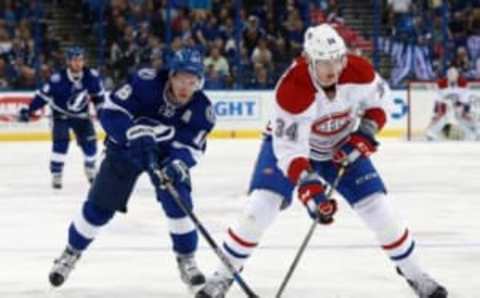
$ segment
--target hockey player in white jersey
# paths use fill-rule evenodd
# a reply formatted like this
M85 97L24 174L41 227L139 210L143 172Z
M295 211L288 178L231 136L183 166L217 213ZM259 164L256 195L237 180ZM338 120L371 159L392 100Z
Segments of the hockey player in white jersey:
M417 261L414 239L410 230L397 215L380 176L368 156L375 152L378 145L375 136L386 122L385 108L389 101L389 88L364 58L347 54L344 41L331 26L324 24L306 30L303 57L297 59L281 78L276 87L273 117L265 135L250 185L250 193L246 207L236 223L229 227L224 237L223 250L237 270L241 270L259 242L265 230L273 223L280 211L289 206L292 200L293 189L297 189L297 196L307 209L309 215L320 224L332 224L337 207L335 199L327 198L325 194L326 184L333 184L341 165L348 164L336 190L343 196L377 238L380 246L417 295L422 298L447 298L447 290L429 276ZM197 294L196 298L223 298L232 284L232 276L224 265L219 264L206 284Z
M467 81L459 75L458 70L453 66L448 69L446 78L438 80L437 84L438 90L434 105L434 114L426 132L426 136L427 140L435 141L440 140L476 140L478 136L477 121L475 111L471 109L473 104L476 99L467 87Z

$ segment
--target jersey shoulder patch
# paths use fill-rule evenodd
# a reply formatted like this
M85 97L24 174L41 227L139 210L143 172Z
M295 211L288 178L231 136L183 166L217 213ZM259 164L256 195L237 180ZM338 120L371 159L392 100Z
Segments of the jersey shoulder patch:
M50 82L53 83L57 83L61 81L61 74L59 73L54 73L50 78Z
M437 80L437 84L438 88L443 89L447 87L448 86L448 82L446 78L442 78L442 79Z
M437 80L437 85L439 89L446 89L448 86L448 80L447 78L444 78ZM457 83L458 87L463 88L467 87L468 82L465 78L461 77L459 77Z
M375 71L373 67L370 62L368 62L365 58L358 56L349 54L347 57L347 65L341 75L339 79L339 84L367 84L372 82L375 78Z
M89 69L89 71L90 75L96 78L100 77L99 76L99 72L95 69Z
M157 74L156 70L152 68L141 68L137 73L137 75L140 79L145 80L152 80L156 78Z
M276 89L276 100L279 106L286 111L294 114L298 114L303 112L314 102L315 98L316 89L313 84L308 70L308 66L304 58L297 59L283 75L280 79Z

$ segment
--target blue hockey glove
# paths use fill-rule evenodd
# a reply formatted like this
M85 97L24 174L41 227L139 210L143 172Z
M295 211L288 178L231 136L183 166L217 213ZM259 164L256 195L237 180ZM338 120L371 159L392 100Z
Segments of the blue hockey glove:
M29 122L30 118L30 116L29 109L24 107L19 110L18 121L21 122Z
M347 165L353 164L356 160L362 156L369 156L376 151L379 143L374 139L374 137L359 131L356 131L351 134L346 142L334 153L333 160L336 163Z
M127 130L127 139L129 142L129 149L130 157L134 164L143 170L149 170L153 168L158 168L157 161L158 163L158 149L155 140L155 136L152 128L147 126L141 125L135 125Z
M325 195L325 186L322 181L322 180L318 174L314 172L304 172L300 177L298 184L298 196L300 200L306 208L311 218L317 220L321 224L330 224L334 222L333 216L337 210L337 203L335 199L328 199Z
M189 189L191 189L191 181L189 171L189 167L182 160L178 159L174 159L166 164L161 170L163 174L164 182L175 184L181 184L185 185Z

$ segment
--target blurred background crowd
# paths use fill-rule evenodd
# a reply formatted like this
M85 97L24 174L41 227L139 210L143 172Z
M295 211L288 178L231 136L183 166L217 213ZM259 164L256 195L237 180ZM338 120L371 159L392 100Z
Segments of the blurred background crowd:
M0 90L28 90L36 88L56 70L64 65L64 49L75 44L87 49L89 65L100 70L108 88L127 78L136 69L143 66L165 68L174 52L183 47L195 47L204 53L206 70L205 89L271 89L293 58L301 53L304 30L309 26L325 22L333 24L345 39L350 51L369 58L380 73L396 88L405 87L407 80L433 80L444 74L448 66L455 65L466 78L473 80L480 79L480 1L454 0L344 0L143 0L84 0L80 1L54 0L0 0Z

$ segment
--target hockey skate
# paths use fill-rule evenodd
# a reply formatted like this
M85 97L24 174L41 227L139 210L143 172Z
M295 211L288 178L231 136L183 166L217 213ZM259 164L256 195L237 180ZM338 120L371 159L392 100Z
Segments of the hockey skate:
M180 273L181 280L191 288L197 287L203 285L205 282L205 277L202 272L198 269L193 255L182 255L178 254L176 259L177 263Z
M65 281L70 273L73 269L75 264L79 259L81 255L81 252L74 249L68 246L67 246L59 258L55 259L53 267L49 274L49 280L52 286L57 287L61 286Z
M215 272L211 279L209 279L201 290L196 294L195 298L225 298L226 294L233 282L233 279L220 274L217 272Z
M62 173L52 173L52 187L55 189L61 189L62 187Z
M415 293L417 294L419 298L448 298L448 293L446 289L432 278L426 274L424 274L417 280L411 280L406 278L400 270L401 269L397 268L397 272L406 279L406 280Z
M96 170L95 166L91 167L92 166L85 166L84 168L85 174L87 179L90 184L93 183L94 179L96 175Z

